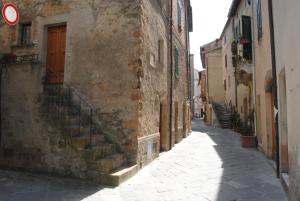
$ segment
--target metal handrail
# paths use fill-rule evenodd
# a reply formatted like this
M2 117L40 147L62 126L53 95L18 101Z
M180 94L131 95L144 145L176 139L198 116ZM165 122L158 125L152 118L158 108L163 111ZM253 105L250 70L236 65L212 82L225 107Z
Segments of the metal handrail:
M98 127L96 122L94 120L94 116L95 110L93 106L84 98L80 94L74 87L66 83L62 83L59 75L51 75L52 79L50 80L46 78L46 80L44 83L44 90L48 96L48 103L50 107L54 109L50 115L54 117L53 119L58 119L64 129L70 128L70 122L68 123L69 118L76 121L71 123L74 124L74 122L77 130L78 128L78 133L75 135L81 136L85 136L88 134L90 139L90 145L92 145L92 137L95 133ZM86 134L82 128L87 128L89 133L87 133ZM57 81L52 77L57 78ZM67 107L67 113L65 110Z
M0 60L0 64L22 64L27 63L38 62L38 54L21 55L19 56L12 54L5 54Z

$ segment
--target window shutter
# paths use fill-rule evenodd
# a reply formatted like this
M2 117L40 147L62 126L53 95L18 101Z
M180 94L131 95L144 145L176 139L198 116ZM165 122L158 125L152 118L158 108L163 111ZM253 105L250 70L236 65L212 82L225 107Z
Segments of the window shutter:
M242 16L242 30L243 40L247 41L243 44L243 57L248 60L252 60L252 33L251 22L251 18L248 16Z
M256 0L257 10L256 9L257 13L257 25L258 35L258 39L261 39L262 37L262 17L261 4L261 0Z
M176 47L175 49L175 73L178 78L179 75L179 51Z
M182 15L181 11L182 7L180 1L181 0L178 0L177 4L178 16L178 30L181 31L182 29L182 16L180 15Z

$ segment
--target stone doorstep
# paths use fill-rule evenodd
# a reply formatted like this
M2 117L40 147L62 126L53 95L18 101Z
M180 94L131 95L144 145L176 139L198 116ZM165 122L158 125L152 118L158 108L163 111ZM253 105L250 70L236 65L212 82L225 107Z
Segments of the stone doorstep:
M115 170L115 171L108 175L104 174L100 176L100 180L99 182L105 185L115 186L119 186L119 185L127 180L133 176L138 172L138 165L134 164L136 165L128 166L124 166Z
M289 191L290 182L289 181L289 175L286 173L281 173L281 177L279 178L281 178L281 182L283 186L286 193L290 192Z

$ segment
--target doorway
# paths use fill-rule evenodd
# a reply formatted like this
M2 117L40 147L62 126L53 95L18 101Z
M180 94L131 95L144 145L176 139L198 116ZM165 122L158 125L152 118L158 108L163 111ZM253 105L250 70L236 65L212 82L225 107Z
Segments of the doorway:
M46 76L47 82L52 83L63 83L64 79L65 54L66 46L66 25L62 26L48 27L47 50L46 73Z
M280 111L279 115L280 119L279 118L280 132L280 164L281 172L284 173L288 173L289 171L289 165L288 144L288 125L287 104L286 83L286 78L285 69L284 67L279 76L279 95Z

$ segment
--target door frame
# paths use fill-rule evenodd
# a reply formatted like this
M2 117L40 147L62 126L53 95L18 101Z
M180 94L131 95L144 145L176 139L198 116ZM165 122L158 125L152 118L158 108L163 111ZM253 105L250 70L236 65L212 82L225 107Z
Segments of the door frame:
M67 15L54 16L46 17L40 20L38 24L39 24L38 29L42 31L42 34L39 34L39 41L43 41L40 43L38 43L38 44L39 60L44 64L46 64L47 61L48 38L48 28L50 27L61 26L65 25L67 29L66 36L66 54L67 56L67 52L69 52L69 47L68 43L69 39L68 24L68 15L66 14ZM66 65L68 61L67 60L68 57L66 56L65 58L65 67L64 71L66 72L66 68L69 67ZM43 79L45 79L46 73L46 65L42 68L44 69L44 75Z
M45 70L45 79L47 79L47 72L48 74L47 70L48 58L47 59L48 55L48 43L49 35L48 37L49 30L50 28L59 27L65 27L66 31L65 48L65 52L64 65L63 70L64 70L62 82L63 83L65 79L66 66L67 50L67 43L68 45L67 40L68 36L67 32L68 34L67 24L65 23L56 23L58 24L53 24L46 26L45 27L46 38L45 39L46 43L45 50L45 65L46 63Z

